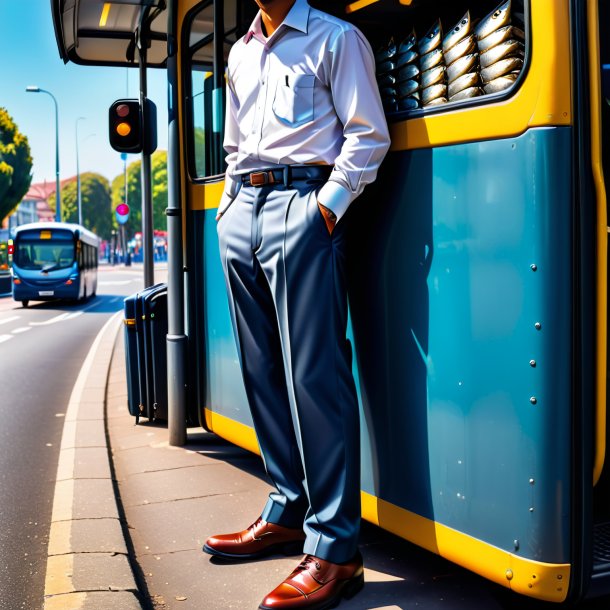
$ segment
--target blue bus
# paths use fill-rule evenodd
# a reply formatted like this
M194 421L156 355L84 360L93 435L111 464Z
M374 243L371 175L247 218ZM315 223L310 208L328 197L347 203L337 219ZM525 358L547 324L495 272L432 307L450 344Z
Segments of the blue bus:
M19 227L15 231L12 273L13 279L13 298L27 308L30 300L50 300L59 299L82 300L96 295L99 242L99 238L93 233L79 225L66 223L28 223Z

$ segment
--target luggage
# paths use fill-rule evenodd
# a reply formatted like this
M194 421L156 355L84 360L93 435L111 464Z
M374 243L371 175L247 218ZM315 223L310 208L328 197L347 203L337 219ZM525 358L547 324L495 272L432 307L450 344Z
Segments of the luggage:
M167 307L167 285L160 283L128 297L124 300L125 346L128 396L128 407L130 414L136 417L136 425L142 416L150 420L167 420L167 361L166 338L168 326Z

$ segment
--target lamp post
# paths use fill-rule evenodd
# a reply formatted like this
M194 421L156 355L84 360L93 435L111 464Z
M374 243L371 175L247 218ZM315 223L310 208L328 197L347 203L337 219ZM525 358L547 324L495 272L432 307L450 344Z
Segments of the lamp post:
M77 202L78 220L78 224L82 226L82 206L81 183L79 163L79 152L78 129L78 124L80 120L85 120L85 117L81 117L76 118L75 125L76 153L76 160L77 182Z
M48 91L36 86L26 86L26 92L38 93L40 92L48 94L52 98L55 105L56 148L55 152L56 180L56 221L61 223L61 200L60 181L59 158L59 131L58 108L58 104L54 95Z

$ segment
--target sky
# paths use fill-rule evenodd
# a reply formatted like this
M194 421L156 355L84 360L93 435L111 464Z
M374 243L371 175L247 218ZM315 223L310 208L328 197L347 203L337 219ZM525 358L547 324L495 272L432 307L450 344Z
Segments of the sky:
M108 108L114 100L126 97L138 98L139 94L139 77L137 69L78 66L72 63L64 64L60 57L55 37L49 0L0 0L0 107L6 108L20 130L28 138L33 159L33 183L55 180L55 112L52 97L43 93L26 93L26 87L32 85L49 91L57 98L59 113L60 179L76 176L76 119L85 117L77 123L80 173L88 171L100 173L110 181L123 172L123 163L119 154L110 147L108 140ZM148 75L148 96L157 106L158 126L158 149L167 149L167 91L165 70L151 69ZM128 155L128 163L137 159L139 155Z

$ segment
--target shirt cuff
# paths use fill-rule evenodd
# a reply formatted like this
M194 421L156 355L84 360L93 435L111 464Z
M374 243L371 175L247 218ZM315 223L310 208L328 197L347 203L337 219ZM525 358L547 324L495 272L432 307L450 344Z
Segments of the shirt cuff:
M328 180L320 190L317 197L317 201L325 207L331 210L337 216L337 223L344 214L352 201L355 198L353 194L340 184L333 180Z

